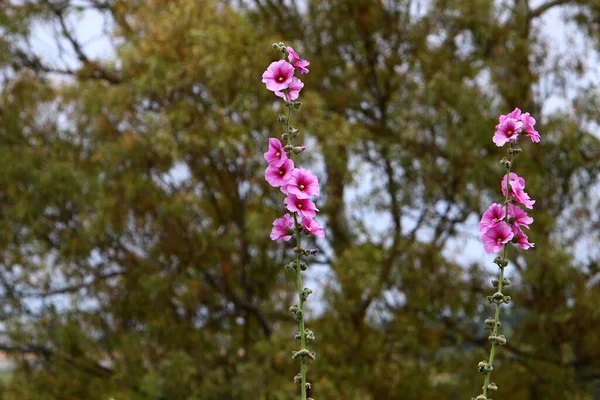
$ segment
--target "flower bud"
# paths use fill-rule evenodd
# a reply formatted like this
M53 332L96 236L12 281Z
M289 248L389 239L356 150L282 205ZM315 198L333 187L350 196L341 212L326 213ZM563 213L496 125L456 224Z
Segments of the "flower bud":
M288 142L289 138L289 135L287 133L283 133L281 137L282 141L287 142Z
M309 295L313 293L313 291L312 290L308 288L304 288L302 292L300 293L300 297L301 301L306 301Z
M522 152L522 149L516 145L516 147L511 147L508 149L508 153L511 155L516 155Z
M298 154L304 151L305 151L306 147L304 146L295 146L293 149L294 154Z
M283 123L287 123L287 117L285 115L281 114L279 114L278 117L278 122Z
M298 311L299 311L299 309L298 305L292 305L289 309L290 312L295 313Z
M507 169L511 167L511 163L505 156L500 162L500 164L507 168Z
M299 101L295 101L297 102L294 102L293 106L296 110L300 109L302 103Z
M491 391L497 391L498 389L497 385L494 383L490 383L487 387L488 390Z

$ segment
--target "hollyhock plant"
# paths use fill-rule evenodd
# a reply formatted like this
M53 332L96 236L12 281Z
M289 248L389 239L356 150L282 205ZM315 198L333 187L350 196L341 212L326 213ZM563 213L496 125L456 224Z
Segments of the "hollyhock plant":
M503 221L488 229L482 234L481 239L484 245L484 248L487 253L497 253L501 251L506 243L507 243L513 238L514 234L509 225Z
M291 64L284 60L280 60L275 62L272 62L262 76L262 82L266 84L267 89L274 92L278 92L288 88L293 79L295 69Z
M306 68L311 63L307 61L300 58L297 53L291 46L287 46L286 49L288 54L288 58L291 64L298 70L300 74L306 74L310 71Z
M318 222L313 219L303 218L302 222L302 226L306 232L320 238L324 238L326 236L322 227Z
M526 211L525 211L520 207L514 204L510 203L508 205L508 210L509 222L514 225L530 229L529 225L533 223L534 219L528 215Z
M290 240L292 236L290 232L293 232L294 225L294 221L290 214L286 213L283 217L275 219L273 223L273 228L270 237L273 240L277 240L282 239L286 241Z
M300 58L294 49L282 43L275 43L272 47L278 50L283 57L287 53L290 62L282 60L271 63L262 76L262 81L268 89L284 100L284 104L287 109L287 116L281 113L276 120L286 126L280 141L274 138L269 139L269 149L263 156L269 164L265 172L265 178L273 187L279 187L285 195L284 204L289 212L274 221L270 237L274 240L282 239L286 241L295 236L296 243L294 248L295 260L288 263L285 270L295 270L298 293L298 303L289 308L298 322L298 331L294 338L300 341L300 350L292 352L292 358L300 361L300 373L293 379L300 384L301 400L308 400L310 396L307 389L312 386L307 381L307 362L316 358L315 352L308 349L309 343L315 339L314 333L306 327L304 318L305 312L305 304L312 290L302 286L302 273L308 266L301 258L316 255L316 250L302 247L302 235L310 235L316 238L325 238L324 228L314 218L319 210L310 198L319 195L320 191L317 177L305 168L294 168L293 157L304 152L307 147L295 145L294 141L299 135L300 131L291 125L292 112L300 108L301 104L298 100L304 83L294 75L296 71L302 74L310 72L306 67L311 63Z
M497 203L493 203L484 213L482 217L478 226L479 231L483 233L487 231L488 229L497 225L505 218L506 214L506 210L502 205Z
M270 185L274 187L279 187L286 184L287 180L291 177L294 167L294 162L290 159L285 159L281 166L277 167L269 165L265 171L265 178Z
M273 138L269 138L269 150L264 153L264 158L269 164L269 165L277 168L281 167L288 158L285 152L284 148L279 139Z
M304 83L297 78L293 77L287 88L281 91L274 92L276 95L281 98L288 101L295 100L299 97L299 93L304 86Z
M320 194L320 191L317 177L308 170L301 168L296 168L287 182L286 187L287 194L292 194L301 199L306 199Z
M307 218L311 219L315 217L318 210L315 204L308 198L299 198L292 194L288 194L284 201L284 203L289 211L298 213L302 218Z
M510 296L506 296L503 292L504 288L510 284L509 280L504 278L505 269L508 265L507 252L509 248L508 244L513 243L522 249L527 250L535 246L521 229L529 229L534 220L517 203L521 203L527 208L532 209L535 203L525 191L525 179L510 170L514 167L514 158L523 151L518 144L519 137L523 131L535 143L540 143L540 135L534 128L536 121L529 113L523 113L516 107L511 113L500 116L493 139L495 145L502 146L508 143L508 154L511 159L503 158L500 163L506 168L506 172L501 181L501 190L504 196L504 204L494 203L484 212L478 226L484 249L487 253L502 253L494 259L494 263L500 268L499 277L492 282L496 288L495 293L487 298L488 302L495 304L495 311L493 316L484 320L491 332L488 338L491 342L489 358L480 362L477 367L479 372L484 374L484 384L482 388L482 393L471 400L491 400L488 396L490 392L498 390L497 385L490 380L494 365L495 355L497 346L504 345L507 341L504 335L499 334L500 320L500 305L510 301Z

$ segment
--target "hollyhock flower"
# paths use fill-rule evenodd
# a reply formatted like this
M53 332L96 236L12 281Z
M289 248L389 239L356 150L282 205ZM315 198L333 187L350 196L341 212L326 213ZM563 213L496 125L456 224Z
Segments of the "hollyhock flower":
M514 204L509 203L508 207L508 211L509 221L512 225L521 226L530 229L529 225L535 220L532 217L528 216L527 212L520 207Z
M319 211L314 203L308 198L300 199L296 196L292 194L288 194L283 203L287 206L287 209L291 212L295 212L299 213L302 218L312 219L316 216L316 212Z
M525 180L521 177L516 174L511 172L509 180L510 190L509 197L514 198L514 200L522 204L527 208L532 209L535 201L530 199L529 195L524 191L525 185ZM502 181L501 186L502 192L506 197L507 191L507 176L505 175Z
M269 138L269 149L264 155L265 160L272 166L277 167L281 167L288 158L286 154L283 146L279 139L275 138Z
M528 113L524 113L520 118L522 122L525 129L525 135L529 137L534 143L538 143L541 141L541 137L537 130L535 130L534 126L536 122L535 118Z
M297 78L293 76L292 80L287 88L287 92L283 91L278 91L274 93L281 98L288 101L296 100L299 96L299 94L304 85L304 83Z
M302 225L305 231L310 234L317 236L315 237L323 238L326 236L322 227L318 222L313 219L303 218L302 221Z
M294 67L289 63L284 60L280 60L275 62L272 62L262 76L262 82L266 84L267 89L276 92L287 89L292 80L294 73Z
M514 235L513 237L513 241L517 244L518 244L520 248L526 250L530 248L535 246L535 243L529 243L527 235L517 226L512 224L511 229Z
M506 214L506 209L501 204L497 203L493 203L484 213L482 217L478 226L479 231L483 233L490 228L497 225L505 218Z
M311 64L307 61L300 58L296 52L291 46L287 46L286 49L288 53L288 57L290 62L294 67L298 69L300 74L306 74L310 71L305 67Z
M301 199L309 198L314 195L319 195L320 191L317 177L307 170L302 168L296 168L293 172L286 184L287 193L292 194Z
M294 230L294 221L290 214L286 213L283 217L275 219L273 223L273 228L269 237L273 240L277 240L282 239L287 242L292 236L290 230Z
M499 123L502 124L507 119L512 119L519 120L521 117L521 111L519 108L515 108L511 113L505 115L501 115L499 118Z
M522 131L523 127L523 123L519 120L512 118L506 118L505 120L497 125L495 133L493 137L493 141L496 145L500 147L507 143L511 141L516 141L520 132Z
M280 167L276 167L270 164L265 171L265 178L269 184L270 184L274 187L280 187L285 184L287 180L291 177L294 167L293 161L287 158Z
M480 236L484 246L484 250L488 253L497 253L501 251L504 244L508 243L514 236L514 234L511 229L506 222L502 221L497 225L488 229Z

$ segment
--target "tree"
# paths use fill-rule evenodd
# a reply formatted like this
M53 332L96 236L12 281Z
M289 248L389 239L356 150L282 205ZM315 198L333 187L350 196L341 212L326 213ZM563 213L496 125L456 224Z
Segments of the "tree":
M537 243L534 251L512 254L510 294L514 300L504 319L508 345L500 350L499 368L494 372L502 398L589 399L599 376L597 255L582 256L576 243L596 244L598 216L594 208L599 146L593 129L599 118L592 86L574 87L568 80L587 71L543 62L548 50L539 21L552 11L581 23L580 33L595 41L598 8L594 1L547 1L536 8L521 0L499 5L492 1L308 1L303 8L296 2L139 1L55 1L10 2L0 9L0 60L4 73L0 104L0 137L3 171L0 175L2 323L6 331L0 344L19 364L2 397L9 399L291 399L295 364L290 360L294 322L287 311L295 291L283 269L284 250L267 239L272 220L281 213L280 198L262 181L267 138L279 134L272 95L261 86L259 76L275 55L269 51L271 42L293 39L312 66L302 93L301 128L320 155L309 161L322 168L327 241L315 243L322 252L308 275L328 278L318 288L322 300L310 302L318 359L310 366L315 399L469 398L482 384L475 368L488 345L482 323L490 309L484 303L491 269L466 259L457 244L499 185L502 172L495 164L501 153L491 141L496 116L518 106L539 117L543 146L526 148L518 168L529 176L528 191L538 200L531 237ZM78 14L92 12L107 18L116 59L104 62L91 56L73 28ZM55 26L59 41L78 61L74 65L51 65L27 45L37 23ZM552 79L577 94L563 112L544 113L543 82Z

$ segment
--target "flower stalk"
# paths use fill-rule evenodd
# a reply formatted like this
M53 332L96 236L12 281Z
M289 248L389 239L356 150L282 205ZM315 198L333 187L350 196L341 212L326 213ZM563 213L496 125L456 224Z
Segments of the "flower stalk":
M511 283L505 276L505 270L508 265L508 260L507 256L509 244L514 243L524 250L534 247L534 243L530 243L522 228L528 229L533 220L517 203L531 209L535 203L525 191L525 180L512 172L513 164L516 156L522 151L518 144L519 135L523 133L537 144L541 139L539 134L534 128L536 120L527 113L522 114L518 108L509 114L500 116L493 140L497 147L509 143L508 153L510 160L503 158L500 163L505 166L506 172L501 184L501 189L505 197L503 205L494 203L484 213L479 224L479 228L485 251L489 253L502 253L502 256L495 257L494 262L499 268L498 280L491 281L497 292L487 298L488 302L495 304L494 317L485 320L491 332L488 338L491 342L489 358L478 363L478 371L484 375L484 383L482 389L482 393L471 400L492 400L488 397L490 392L498 390L497 385L491 381L491 374L494 369L496 350L499 345L505 345L507 341L504 335L499 335L500 321L500 309L502 304L509 304L511 296L506 296L502 290Z
M272 240L290 240L294 235L296 244L293 250L296 255L295 260L286 265L286 270L295 270L299 304L291 306L289 310L294 314L298 324L298 331L293 338L300 340L300 350L292 352L292 358L300 361L300 372L293 380L301 386L301 400L314 400L309 397L311 386L307 381L307 361L315 359L315 353L307 348L309 343L315 339L314 333L305 327L305 304L312 290L308 288L303 288L301 272L307 269L302 257L316 254L316 250L302 248L302 235L313 235L319 238L324 238L324 230L314 218L319 210L310 198L319 194L320 190L317 177L304 168L296 168L292 158L305 150L305 146L295 146L294 139L298 137L300 131L291 125L292 109L300 109L301 103L297 100L304 85L294 74L297 70L300 74L308 73L309 62L300 58L293 48L278 42L272 46L282 52L282 59L272 63L263 74L263 84L277 96L283 99L288 110L287 116L279 114L278 121L287 127L280 140L276 138L269 138L269 150L263 155L269 164L265 172L265 178L271 186L280 188L285 196L284 204L288 212L273 222L273 229L270 236ZM289 62L284 59L287 53Z

